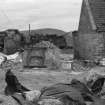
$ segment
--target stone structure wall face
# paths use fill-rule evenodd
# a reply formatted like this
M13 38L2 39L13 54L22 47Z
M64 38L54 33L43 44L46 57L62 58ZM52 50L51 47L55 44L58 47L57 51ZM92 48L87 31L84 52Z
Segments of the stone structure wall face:
M99 59L105 56L105 33L100 32L100 33L94 30L92 30L92 26L90 20L89 21L89 16L85 3L83 2L81 11L80 20L78 31L78 40L73 40L77 42L76 43L78 42L78 44L76 44L75 48L78 52L78 55L79 59L94 60ZM73 37L75 37L74 35Z
M78 31L81 33L89 33L93 31L92 28L92 27L89 17L88 11L84 2L84 0L83 1L81 11L79 24Z
M105 50L105 48L104 45L105 47L103 35L102 33L98 34L100 33L95 33L85 34L79 33L79 54L80 58L88 60L96 60L101 58L104 57L105 53L104 48Z

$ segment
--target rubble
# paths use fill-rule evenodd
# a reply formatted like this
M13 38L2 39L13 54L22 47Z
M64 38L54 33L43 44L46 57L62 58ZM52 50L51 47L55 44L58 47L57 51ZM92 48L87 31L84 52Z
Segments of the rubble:
M84 63L78 60L73 60L72 65L71 63L71 67L72 71L78 72L85 71L83 72L88 71L92 68L89 66L85 66Z
M42 93L38 90L34 90L26 92L25 91L26 97L26 99L29 101L38 100L38 99L41 94Z
M40 105L63 105L63 103L58 99L43 99L37 103Z
M99 62L101 66L105 66L105 58L104 58L99 61Z
M0 95L0 102L1 100L0 105L20 105L10 96Z
M49 47L47 49L45 57L45 66L46 64L48 68L51 69L59 69L57 70L62 69L71 69L71 62L72 60L70 59L73 59L73 56L68 54L62 54L60 49L58 47L51 43L49 43Z

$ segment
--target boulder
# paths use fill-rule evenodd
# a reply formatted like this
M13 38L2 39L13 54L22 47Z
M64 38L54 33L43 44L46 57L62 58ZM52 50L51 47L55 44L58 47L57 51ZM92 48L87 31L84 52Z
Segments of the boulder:
M25 92L26 95L26 99L29 101L33 101L34 99L34 101L39 99L39 97L41 94L42 93L38 90L35 90L31 91Z
M40 105L63 105L63 103L58 99L43 99L37 103Z

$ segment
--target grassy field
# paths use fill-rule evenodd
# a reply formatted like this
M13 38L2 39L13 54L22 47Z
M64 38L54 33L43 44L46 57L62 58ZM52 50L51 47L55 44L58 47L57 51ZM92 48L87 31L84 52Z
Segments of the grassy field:
M74 78L78 78L76 79L83 81L84 83L84 79L87 75L88 71L85 72L85 70L83 73L76 75L77 74L72 74L69 69L69 71L60 70L60 71L51 70L41 69L25 69L21 71L17 69L18 70L12 70L13 72L17 77L20 82L21 83L28 88L32 90L35 89L36 89L40 90L42 87L51 85L59 82L64 83L70 83L71 79ZM0 70L0 90L1 92L4 88L6 84L5 81L5 72L2 70ZM103 73L101 74L105 74L105 68L101 67L103 68L98 67L93 69L96 69L94 70L100 72L100 74Z
M64 70L60 71L47 70L43 69L25 69L21 72L17 70L19 69L15 70L13 70L13 72L17 77L21 84L25 86L31 90L35 90L35 89L39 90L44 87L60 82L61 83L71 83L69 82L73 79L71 78L75 78L78 79L84 82L84 77L88 76L87 75L87 72L83 72L83 73L76 75L78 74L71 74L71 72L69 71L62 71ZM5 99L6 101L1 105L7 105L7 103L11 102L10 103L9 105L11 105L11 103L15 103L15 102L11 97L3 96L2 96L3 92L4 89L6 85L5 80L5 72L2 70L0 70L0 96L2 97L6 97L2 99ZM105 68L102 68L102 71L101 68L94 68L96 69L94 70L98 70L100 69L100 72L105 71ZM16 105L18 104L14 104L12 105Z
M35 89L39 90L44 87L47 86L60 82L65 83L70 83L71 79L71 78L75 77L69 73L71 72L65 71L53 71L53 70L51 71L43 69L39 70L41 69L24 69L23 72L17 71L19 70L14 70L13 72L17 77L21 84L25 86L31 90L37 90ZM4 94L3 92L6 85L5 80L5 72L2 70L0 70L0 100L4 99L3 100L5 101L1 104L0 105L18 105L14 99L10 97L3 95Z
M14 73L17 77L20 82L21 83L28 88L32 90L35 89L36 89L40 90L42 87L51 85L59 82L66 83L70 83L71 79L74 78L79 78L80 80L81 76L79 75L75 77L76 76L69 73L71 72L67 71L56 71L50 70L52 71L46 70L42 70L38 69L40 70L32 69L34 70L30 69L26 69L28 70L24 70L24 72L20 72L17 70L12 71L14 72ZM6 84L5 83L5 72L2 70L0 70L0 91L4 91L3 90Z

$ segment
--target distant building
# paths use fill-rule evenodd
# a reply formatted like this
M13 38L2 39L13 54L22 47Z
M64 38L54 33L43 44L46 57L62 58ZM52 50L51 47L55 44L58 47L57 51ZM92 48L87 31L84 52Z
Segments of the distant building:
M69 32L65 34L64 37L66 41L67 45L67 48L73 49L73 41L72 32Z
M77 37L78 44L76 44L75 52L76 58L80 59L89 60L94 60L92 61L100 59L103 57L105 57L105 0L83 0L81 11L80 20L78 30L79 31L73 34L75 34L75 38Z
M47 35L39 34L33 34L35 35L30 35L30 40L32 44L34 44L38 43L42 41L48 41L52 43L58 47L62 49L66 47L67 45L66 46L66 41L64 37L65 36L59 36L56 34L45 34Z
M4 47L3 52L6 54L12 54L16 52L17 50L18 49L22 47L23 46L22 43L23 38L21 33L16 29L9 29L5 31L7 35L4 39Z
M7 35L5 31L1 31L3 32L0 32L0 52L2 52L4 47L4 40Z
M32 44L34 44L35 46L35 44L40 42L41 41L48 41L52 43L58 47L62 49L66 47L67 45L65 38L64 34L65 36L66 34L67 33L61 30L55 29L46 28L42 29L30 30L30 34L29 35L29 31L25 30L27 31L22 31L23 34L26 39L26 42Z

